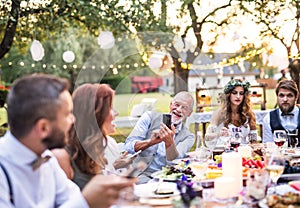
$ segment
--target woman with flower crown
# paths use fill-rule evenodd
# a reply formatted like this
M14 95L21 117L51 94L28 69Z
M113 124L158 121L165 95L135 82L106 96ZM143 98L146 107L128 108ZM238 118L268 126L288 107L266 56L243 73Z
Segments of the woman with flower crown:
M252 141L256 141L257 139L256 118L251 106L249 90L250 84L247 80L232 79L225 85L224 90L224 94L222 100L222 105L212 116L210 124L207 129L205 137L206 140L210 140L222 137L229 137L233 132L238 130L239 134L242 136L241 143L247 143L247 136L252 135L249 137ZM223 141L218 141L219 143Z

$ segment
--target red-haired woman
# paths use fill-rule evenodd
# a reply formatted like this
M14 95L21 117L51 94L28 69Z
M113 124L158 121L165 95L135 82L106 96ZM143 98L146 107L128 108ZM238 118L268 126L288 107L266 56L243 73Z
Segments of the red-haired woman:
M115 132L115 127L113 123L116 113L113 109L112 105L113 103L114 92L107 84L83 84L74 91L72 96L74 105L74 113L76 120L69 132L69 139L65 149L53 150L62 168L70 179L71 179L82 189L85 185L93 176L102 172L107 165L107 160L105 156L105 152L112 151L117 151L113 154L118 155L118 149L114 148L116 143L114 139L107 136L109 134ZM112 167L120 168L125 167L132 163L133 158L127 158L126 153L118 158L114 158L109 161ZM110 171L114 171L111 168Z

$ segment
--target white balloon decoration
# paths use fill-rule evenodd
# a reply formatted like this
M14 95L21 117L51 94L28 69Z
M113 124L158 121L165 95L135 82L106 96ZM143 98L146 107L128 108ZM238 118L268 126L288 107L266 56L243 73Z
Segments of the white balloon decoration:
M74 52L73 52L69 50L70 51L66 51L64 52L62 57L65 62L67 63L71 63L75 60L75 56Z
M31 45L30 50L32 57L32 58L34 61L38 61L42 60L45 54L44 53L44 49L41 43L37 40L33 40L32 44Z
M112 32L107 31L103 31L103 33L102 31L98 37L98 43L100 46L100 48L105 49L109 49L113 47L115 43L115 39L112 33Z
M154 53L150 56L149 61L149 63L148 64L151 69L159 69L163 64L163 59L164 55L163 57L162 53Z

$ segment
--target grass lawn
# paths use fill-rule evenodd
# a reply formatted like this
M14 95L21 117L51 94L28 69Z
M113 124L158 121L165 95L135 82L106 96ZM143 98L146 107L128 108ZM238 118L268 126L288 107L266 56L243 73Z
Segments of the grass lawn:
M146 93L142 94L124 94L116 95L114 101L114 108L119 112L119 116L129 116L133 105L141 103L142 98L155 98L157 99L156 106L156 111L161 112L168 112L169 110L169 104L171 100L171 96L169 94L157 93ZM275 90L273 89L267 89L266 92L266 101L267 99L266 108L269 109L273 109L276 103L276 97ZM118 128L115 133L116 134L111 135L118 141L116 142L123 142L131 131L131 128ZM191 125L190 128L193 133L194 131L194 125ZM253 109L260 109L260 106L256 105ZM195 94L194 92L190 94L195 98Z

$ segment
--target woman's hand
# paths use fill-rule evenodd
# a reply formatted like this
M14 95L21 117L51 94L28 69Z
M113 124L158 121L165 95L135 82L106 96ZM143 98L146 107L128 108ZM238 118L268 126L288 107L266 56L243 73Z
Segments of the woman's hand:
M126 150L121 156L114 161L113 165L115 169L124 168L125 168L129 165L132 164L133 160L138 156L130 157L129 158L128 153Z
M226 137L230 136L230 132L228 128L224 127L220 130L219 136L223 136Z

